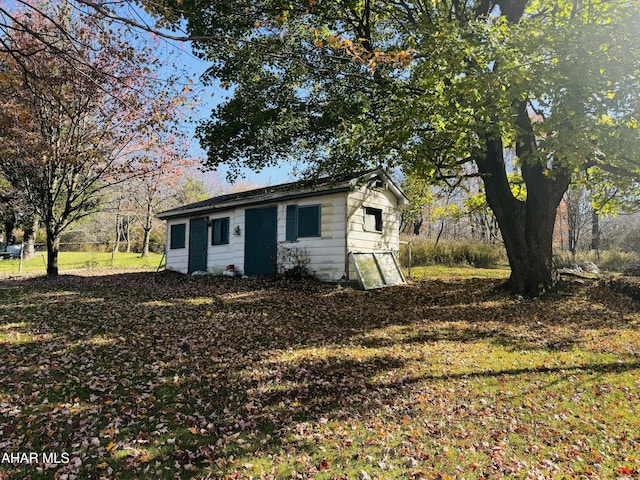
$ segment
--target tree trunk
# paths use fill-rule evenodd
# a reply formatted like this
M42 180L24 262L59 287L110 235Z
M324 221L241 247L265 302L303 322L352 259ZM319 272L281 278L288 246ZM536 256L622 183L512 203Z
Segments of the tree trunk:
M112 254L119 251L119 248L121 236L121 230L120 219L118 214L116 214L116 231L113 249L112 250Z
M424 219L422 216L419 220L414 220L413 225L413 234L417 236L421 235L420 234L420 230L422 226Z
M130 220L128 214L124 221L126 222L123 229L123 232L126 237L125 236L126 248L126 253L130 253L131 249L130 228Z
M564 217L564 215L562 215L562 211L561 210L559 216L558 214L558 219L560 224L558 230L560 238L560 250L563 251L565 250L564 229L563 221Z
M27 260L33 258L35 254L35 239L38 226L38 222L35 218L28 227L24 229L24 233L23 238L24 245L22 254L24 260Z
M441 222L440 228L437 235L434 246L435 244L436 248L438 244L443 233L445 225L445 221L444 218Z
M520 160L522 176L526 187L526 200L518 200L511 190L506 171L502 133L497 121L484 134L484 149L474 154L474 159L485 186L487 201L493 211L500 229L511 268L511 275L506 285L512 292L529 296L536 296L555 287L558 276L553 272L552 251L553 232L557 207L570 182L570 172L558 165L550 165L551 174L539 159L537 143L527 108L529 103L525 100L513 104L519 131L515 142L516 154ZM520 22L528 0L504 0L496 3L509 22L515 24ZM495 62L494 71L498 71L500 64Z
M547 176L542 165L523 162L522 175L527 187L527 196L526 201L516 199L511 190L505 168L502 139L498 136L494 138L487 136L485 140L487 150L477 155L476 163L484 181L487 201L494 213L501 231L511 270L511 275L506 285L512 292L528 296L536 296L555 287L558 278L553 270L552 253L553 230L555 222L557 206L568 186L570 177L566 174L558 174L553 178ZM521 141L532 140L525 138Z
M114 245L112 251L112 258L115 253L119 251L120 242L121 238L121 215L120 215L122 203L122 193L119 193L119 195L116 207L115 226L115 238Z
M529 296L536 296L546 291L554 289L557 281L557 275L553 270L552 247L553 232L555 223L557 203L547 197L538 197L534 194L529 194L522 208L524 215L517 222L511 222L509 216L499 219L501 231L504 239L511 268L511 275L507 284L508 288L514 292Z
M147 205L145 224L143 228L144 235L143 240L143 247L141 257L148 257L149 253L150 233L151 235L153 217L152 210L152 206L150 202L148 202Z
M584 201L584 191L582 187L577 188L567 192L564 196L567 212L568 246L574 261L575 259L580 239L582 235L583 229L586 223L583 205Z
M579 220L578 216L579 214L576 210L577 205L571 205L571 202L567 202L567 215L568 237L568 247L570 252L572 256L573 261L575 262L576 253L577 249L578 237L579 232L578 225Z
M150 230L144 229L143 246L141 256L141 258L145 258L149 256L150 233Z
M591 249L596 250L598 260L600 257L600 236L599 217L598 213L594 208L592 211L591 222L592 232Z
M58 271L58 262L59 244L60 240L58 235L53 232L48 228L47 231L47 276L57 276L59 272Z
M9 245L15 243L15 238L13 233L15 228L15 223L13 219L7 219L4 223L5 238L4 249Z

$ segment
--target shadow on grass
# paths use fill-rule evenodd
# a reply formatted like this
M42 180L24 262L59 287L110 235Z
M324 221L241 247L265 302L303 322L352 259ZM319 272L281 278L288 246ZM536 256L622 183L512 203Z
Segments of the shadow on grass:
M514 377L541 377L549 385L579 371L592 375L616 374L640 368L634 354L618 355L618 361L588 360L578 365L512 367L473 364L450 370L442 350L464 357L466 347L475 355L491 347L501 352L531 351L566 352L578 347L586 334L596 329L638 329L636 306L597 288L575 297L566 294L535 301L518 300L497 291L493 280L429 281L365 293L309 281L289 282L202 277L196 278L172 274L135 273L92 277L35 278L0 282L0 333L3 345L0 355L0 420L6 451L67 451L82 461L40 473L41 478L50 478L54 472L94 476L129 478L207 475L210 471L227 474L261 458L268 471L283 450L322 456L319 428L343 449L343 462L358 454L358 446L339 439L340 434L323 424L374 417L410 396L416 389L439 388L451 382ZM18 465L10 472L17 478L40 475L29 465Z

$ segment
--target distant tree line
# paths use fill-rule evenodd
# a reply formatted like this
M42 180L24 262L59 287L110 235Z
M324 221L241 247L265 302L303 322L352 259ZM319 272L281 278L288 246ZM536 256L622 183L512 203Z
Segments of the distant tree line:
M459 183L452 187L435 184L408 175L400 181L411 203L400 210L400 232L407 237L417 236L437 244L442 241L471 242L501 245L503 241L497 220L487 203L481 182L474 180ZM565 193L557 208L553 242L555 252L568 252L574 259L579 252L595 251L596 256L600 250L614 250L624 252L632 252L640 256L640 204L635 197L622 194L618 189L590 191L585 184L580 184L572 187ZM522 183L513 175L511 181L514 186L514 196L525 196L526 190L516 191Z

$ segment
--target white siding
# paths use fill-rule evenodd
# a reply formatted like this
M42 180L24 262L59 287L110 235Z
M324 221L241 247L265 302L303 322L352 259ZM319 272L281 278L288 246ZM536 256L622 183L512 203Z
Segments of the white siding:
M235 270L241 274L244 273L244 245L245 239L244 235L245 229L245 207L234 209L233 214L234 221L230 221L230 238L231 254L234 262L229 262L235 264ZM236 226L240 226L240 235L235 235L233 232Z
M226 266L232 264L241 272L243 267L244 245L243 239L234 234L235 226L244 223L244 209L238 212L232 210L224 212L207 215L210 220L229 217L229 244L221 245L211 245L211 226L207 231L207 271L220 274L225 270ZM190 222L191 218L203 218L200 216L171 219L167 221L166 254L166 269L184 273L188 273ZM185 249L170 249L170 237L171 225L185 224Z
M308 270L317 278L328 281L336 281L345 277L345 260L346 256L345 247L345 234L346 192L294 200L279 205L278 212L278 248L298 249L302 253L309 258ZM321 206L321 218L320 237L299 238L295 241L286 241L286 215L287 205L317 205Z
M189 218L180 218L178 219L172 219L167 221L166 246L166 269L186 273L188 272L188 256L189 234ZM175 249L170 249L171 241L171 225L185 224L185 248Z
M367 189L362 187L349 194L347 202L348 217L347 240L347 252L361 252L392 251L397 253L399 249L399 224L397 204L397 199L393 193L388 190L380 188ZM382 232L370 231L365 228L365 207L370 207L382 210ZM349 278L355 278L354 272L350 271Z
M235 228L238 223L238 216L234 210L224 212L209 214L209 220L229 217L229 243L220 245L212 245L212 230L210 226L208 230L207 270L209 273L221 274L226 269L227 265L232 265L240 271L241 266L236 264L235 250L239 241L238 235L234 235Z
M399 247L397 199L391 192L381 189L366 189L362 187L352 192L346 192L302 198L286 202L265 204L259 207L277 206L277 236L278 248L297 249L309 257L308 270L321 280L335 281L352 276L347 261L347 252L393 251L397 252ZM208 231L207 270L212 273L222 273L227 265L234 265L237 272L244 273L245 209L253 206L242 206L228 211L208 213L209 219L229 217L229 245L211 245L211 227ZM321 211L320 237L299 238L295 241L286 241L286 217L287 205L320 205ZM167 220L167 269L188 273L189 222L191 217ZM368 231L365 227L364 207L379 208L382 212L382 232ZM185 223L185 249L169 249L171 225ZM239 226L239 234L234 233Z

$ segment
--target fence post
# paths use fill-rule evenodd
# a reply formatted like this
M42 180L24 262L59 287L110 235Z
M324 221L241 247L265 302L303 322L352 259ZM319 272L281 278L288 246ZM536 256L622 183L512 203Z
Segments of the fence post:
M400 240L399 244L403 244L408 246L408 278L411 278L412 256L412 252L411 248L412 242L411 240L405 241Z

